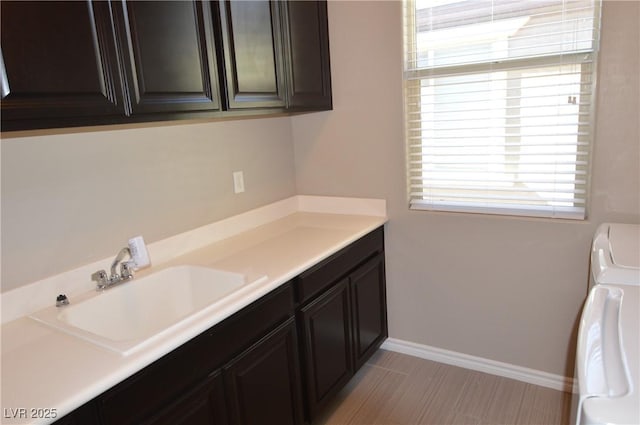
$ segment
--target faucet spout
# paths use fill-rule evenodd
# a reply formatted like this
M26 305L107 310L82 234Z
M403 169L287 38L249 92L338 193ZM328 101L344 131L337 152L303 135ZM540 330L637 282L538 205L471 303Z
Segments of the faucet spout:
M91 275L91 279L96 282L98 291L101 291L118 284L133 279L133 273L135 264L132 257L130 249L126 247L120 250L110 266L110 274L108 277L105 270L99 270ZM120 275L116 272L118 264L120 264ZM128 255L131 261L123 262L124 259Z
M131 259L131 253L129 248L127 247L126 247L121 249L115 258L111 265L111 270L110 268L111 275L112 277L117 275L116 270L117 266L124 258L127 254Z

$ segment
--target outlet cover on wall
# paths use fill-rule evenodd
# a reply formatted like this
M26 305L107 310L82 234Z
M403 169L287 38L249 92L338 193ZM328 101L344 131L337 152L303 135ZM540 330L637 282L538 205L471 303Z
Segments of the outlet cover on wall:
M233 172L234 192L235 194L241 193L245 191L244 182L243 172L241 171L235 171L237 172Z

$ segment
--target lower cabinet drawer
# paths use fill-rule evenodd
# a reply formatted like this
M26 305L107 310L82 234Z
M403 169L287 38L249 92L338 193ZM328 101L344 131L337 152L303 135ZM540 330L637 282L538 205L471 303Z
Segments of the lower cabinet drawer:
M384 248L384 237L383 228L380 227L349 245L301 274L295 279L295 283L297 295L297 301L302 304L307 302L327 289L331 285L344 276L357 266L369 258L377 253L383 252Z

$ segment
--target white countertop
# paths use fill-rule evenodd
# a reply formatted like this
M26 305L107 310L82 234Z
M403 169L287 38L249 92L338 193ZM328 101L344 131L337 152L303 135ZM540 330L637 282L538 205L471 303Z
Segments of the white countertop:
M49 423L56 419L35 418L31 417L31 409L55 409L58 419L100 394L210 327L218 323L337 251L385 223L384 201L341 198L295 197L295 201L287 200L285 208L280 202L276 209L263 208L256 214L245 214L242 223L225 221L225 229L232 228L238 230L234 236L218 230L212 236L211 227L149 246L153 266L137 275L142 276L172 266L186 264L204 266L251 275L268 275L267 280L238 291L238 295L230 297L221 310L200 320L177 334L160 339L141 351L124 356L49 327L26 316L34 311L25 310L23 316L2 325L2 419L2 423ZM7 300L13 302L38 289L35 285L18 293L3 295L3 309ZM65 276L56 276L51 282L63 282ZM68 276L78 276L78 270L69 272ZM23 418L10 418L24 413L18 409L25 409ZM154 260L154 252L164 262ZM252 223L261 223L257 228ZM135 284L135 280L124 284Z

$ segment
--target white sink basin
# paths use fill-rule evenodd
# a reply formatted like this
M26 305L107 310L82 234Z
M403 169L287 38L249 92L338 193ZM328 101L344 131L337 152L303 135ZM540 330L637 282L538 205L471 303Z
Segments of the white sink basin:
M214 312L223 305L226 298L245 285L266 279L266 275L249 283L245 275L197 266L177 266L160 271L142 278L132 280L98 293L90 295L87 299L80 301L61 308L51 307L34 314L31 317L48 325L125 355L140 349L158 337L185 323Z

